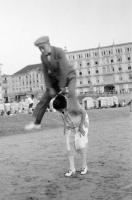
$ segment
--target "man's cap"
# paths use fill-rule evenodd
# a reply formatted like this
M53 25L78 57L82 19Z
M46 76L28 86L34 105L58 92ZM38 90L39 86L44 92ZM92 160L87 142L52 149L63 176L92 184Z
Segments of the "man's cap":
M47 36L43 36L39 38L34 42L34 45L38 47L39 46L42 44L49 44L49 37Z

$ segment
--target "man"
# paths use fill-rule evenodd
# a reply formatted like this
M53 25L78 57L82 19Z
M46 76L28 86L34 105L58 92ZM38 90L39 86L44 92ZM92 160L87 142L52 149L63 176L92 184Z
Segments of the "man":
M74 67L69 64L64 51L60 48L56 47L50 45L49 37L47 36L43 36L36 40L34 44L38 47L41 52L41 59L42 63L45 82L46 88L46 90L44 94L41 98L34 111L33 115L35 119L36 120L32 123L28 124L25 128L27 130L35 129L39 129L41 126L41 121L46 110L49 104L50 100L67 87L68 87L69 97L69 108L70 110L75 112L76 113L82 114L82 122L85 118L86 113L81 107L77 99L75 87L76 87L76 73ZM80 126L80 130L82 129L82 132L83 130Z

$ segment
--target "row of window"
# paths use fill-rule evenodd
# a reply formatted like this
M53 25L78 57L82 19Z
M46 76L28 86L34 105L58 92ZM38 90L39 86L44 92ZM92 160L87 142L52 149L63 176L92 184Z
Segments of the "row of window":
M24 85L30 85L34 84L43 83L43 80L42 79L38 79L34 80L35 79L31 79L29 80L23 81L25 80L21 81L23 80L19 81L17 79L16 83L15 80L11 82L13 83L11 84Z
M123 94L128 93L132 91L132 88L120 88L120 84L119 87L119 89L117 89L114 91L111 90L111 91L107 93L110 93L113 94L111 93L116 94ZM95 90L94 93L98 94L102 94L107 92L102 91L102 88L96 88L96 92ZM85 94L89 94L89 90L88 89L84 91L82 90L79 91L80 95Z
M93 57L98 57L99 55L99 48L95 51L83 53L69 54L68 56L69 60L79 59ZM101 55L104 56L110 56L116 54L122 54L123 52L123 48L119 47L121 48L116 48L114 53L113 54L113 49L111 48L112 49L107 49L101 50ZM128 53L132 52L132 47L126 47L125 49L125 53Z
M115 70L116 69L112 66L107 66L109 67L103 67L103 71L104 75L106 73L114 72ZM119 67L118 68L119 73L121 70L122 72L122 67L121 66ZM97 69L95 69L95 73L98 74L99 74L99 70ZM130 66L128 66L128 69L129 71L132 70L132 67ZM84 74L80 71L79 74L81 76ZM87 71L89 75L91 74L90 70ZM86 74L85 73L85 75L86 75Z
M32 74L24 75L25 76L14 77L12 78L12 82L17 82L24 81L28 81L40 79L40 80L43 79L43 74L33 73Z
M42 86L36 86L38 87L35 86L29 87L17 88L13 87L12 90L17 92L28 91L30 90L31 91L35 89L39 90L38 89L44 90L44 86L40 85Z
M113 63L111 64L116 63L116 61L113 59L107 60L108 63ZM122 61L122 57L118 57L117 60L117 62L123 62ZM95 65L99 65L99 61L94 61L94 65L97 66ZM129 55L127 58L127 61L131 62L129 61L131 61L131 57ZM86 65L89 66L92 64L89 62L87 62ZM80 67L83 66L83 65L80 61L79 64Z
M31 81L37 82L41 82L42 79L37 79L39 78L33 79L35 78L31 78L29 79L19 79L21 80L17 79L12 79L12 83L16 83L14 82L18 83L27 82L33 82Z
M116 82L121 81L126 81L126 76L125 79L121 74L118 78L118 80L116 80ZM95 83L103 83L102 80L101 80L98 78L96 78ZM132 74L129 74L128 76L128 80L127 81L132 80ZM88 86L89 85L91 84L92 86L92 83L90 79L87 81ZM79 84L80 83L81 86L83 84L83 80L80 80ZM85 84L86 86L86 81Z

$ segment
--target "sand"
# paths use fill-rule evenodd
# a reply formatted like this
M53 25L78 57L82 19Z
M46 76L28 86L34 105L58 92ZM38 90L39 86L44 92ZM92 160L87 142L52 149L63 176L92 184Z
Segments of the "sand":
M94 112L89 114L93 116L90 125L89 140L88 157L88 162L89 172L84 176L77 174L75 177L69 178L64 177L64 173L68 168L68 161L67 161L63 131L61 127L53 129L43 129L34 133L25 132L25 134L18 134L0 138L0 200L48 200L52 199L61 200L132 200L132 122L132 114L125 110L115 111L107 110L105 111L101 111L101 115L98 111L91 111ZM80 157L76 157L76 164L78 170L80 167Z

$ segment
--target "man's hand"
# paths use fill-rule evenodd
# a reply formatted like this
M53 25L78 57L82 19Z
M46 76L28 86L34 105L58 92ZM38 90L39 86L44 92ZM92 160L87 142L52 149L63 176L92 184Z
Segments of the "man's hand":
M67 90L66 91L66 87L62 88L61 87L61 92L62 94L66 94Z
M51 96L55 96L56 94L55 90L53 88L49 88L49 92Z

